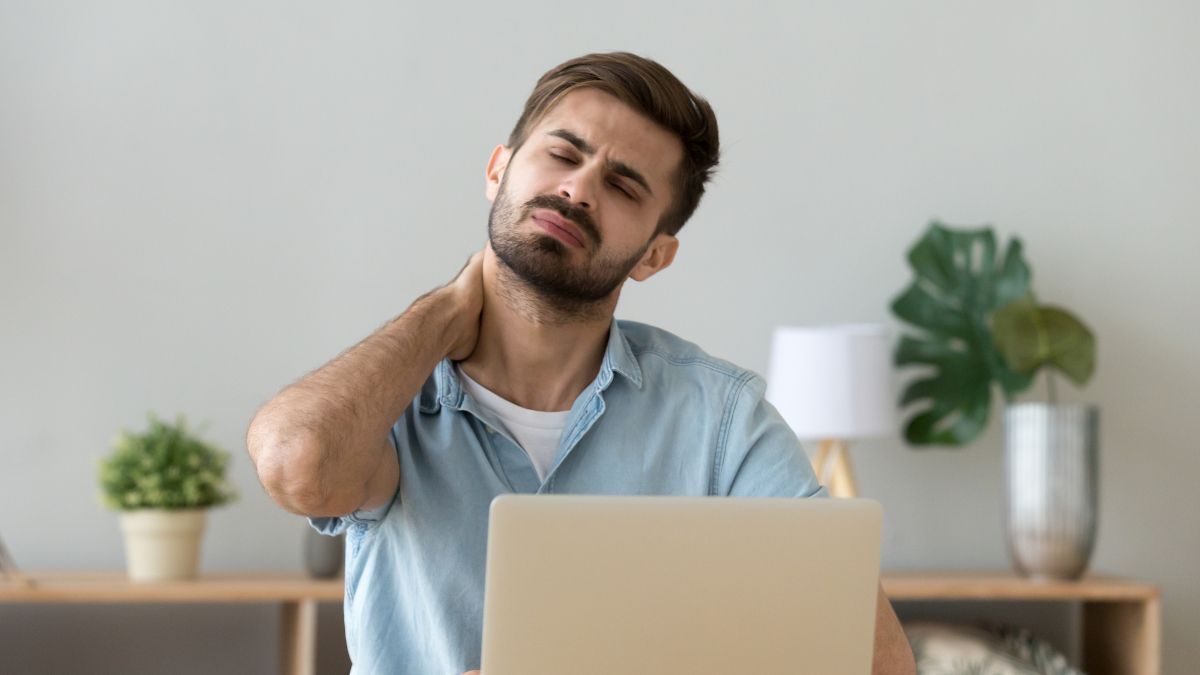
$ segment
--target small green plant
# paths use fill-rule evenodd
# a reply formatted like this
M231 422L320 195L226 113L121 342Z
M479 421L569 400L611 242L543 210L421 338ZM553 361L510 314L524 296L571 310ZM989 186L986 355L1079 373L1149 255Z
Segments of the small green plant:
M138 435L122 429L113 442L113 453L99 464L99 477L104 505L117 510L158 509L188 509L214 507L234 500L238 495L224 480L229 454L202 441L188 429L183 414L178 415L175 424L163 422L150 412L148 430Z
M1015 237L1008 242L1003 257L997 258L997 240L991 228L952 229L934 220L920 240L907 253L914 275L911 284L891 305L892 312L922 332L902 336L895 355L895 364L923 366L925 376L910 383L901 396L900 405L924 404L906 423L905 438L914 446L937 445L960 446L973 440L985 427L995 384L1008 402L1032 385L1036 372L1045 366L1051 404L1057 402L1052 371L1057 370L1081 387L1092 377L1095 361L1095 340L1091 330L1064 308L1038 304L1031 289L1031 271L1022 254L1022 243Z

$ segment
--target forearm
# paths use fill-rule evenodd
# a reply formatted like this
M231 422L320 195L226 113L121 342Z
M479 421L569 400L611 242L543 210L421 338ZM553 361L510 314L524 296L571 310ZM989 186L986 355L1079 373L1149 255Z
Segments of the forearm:
M284 389L258 411L247 433L247 447L264 487L284 508L299 513L350 511L357 507L381 461L381 448L387 448L387 434L452 344L451 331L456 315L452 296L444 287L417 300L409 309L317 370Z
M877 592L876 625L872 665L872 675L915 675L914 657L906 636L891 604L880 585Z

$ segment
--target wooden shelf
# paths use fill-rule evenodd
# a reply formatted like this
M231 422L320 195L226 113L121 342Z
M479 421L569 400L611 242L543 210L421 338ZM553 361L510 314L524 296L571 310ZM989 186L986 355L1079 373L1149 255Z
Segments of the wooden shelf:
M1022 578L1009 573L970 573L956 572L938 573L894 572L881 575L882 586L891 601L997 601L1004 602L1023 601L1078 602L1082 609L1082 625L1083 669L1090 675L1159 675L1161 667L1161 623L1160 590L1153 585L1111 576L1095 575L1076 581L1044 581Z
M130 581L124 572L42 572L29 575L30 584L0 580L0 602L9 603L261 603L308 600L329 601L343 599L344 579L311 579L297 573L208 573L189 581L149 582Z
M1158 599L1159 592L1156 586L1115 577L1101 576L1089 576L1077 581L1047 581L1033 580L1002 573L901 573L883 573L881 580L886 593L891 599L914 600L932 599L939 600L972 600L976 599L1028 601L1045 600L1109 600L1113 601Z

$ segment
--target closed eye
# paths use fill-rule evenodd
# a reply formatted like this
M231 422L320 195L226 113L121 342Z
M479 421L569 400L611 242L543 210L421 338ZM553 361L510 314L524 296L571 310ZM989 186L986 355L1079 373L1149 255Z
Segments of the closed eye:
M626 189L623 186L619 181L611 181L610 184L628 199L636 201L636 196ZM553 158L561 162L569 165L573 165L577 164L576 159L550 152L549 155Z
M610 184L617 189L626 197L630 199L634 199L634 195L630 194L619 182L614 181L610 183Z

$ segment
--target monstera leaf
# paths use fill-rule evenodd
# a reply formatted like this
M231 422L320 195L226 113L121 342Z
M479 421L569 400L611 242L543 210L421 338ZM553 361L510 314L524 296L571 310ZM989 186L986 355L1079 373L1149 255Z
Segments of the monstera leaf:
M924 332L902 337L895 353L895 364L926 366L924 376L907 385L899 405L921 404L916 413L906 422L905 437L911 445L962 445L974 439L987 423L994 383L999 383L1007 400L1031 386L1033 376L1012 370L994 343L988 320L993 311L1029 294L1030 270L1023 258L1020 240L1011 239L1000 262L996 258L996 239L991 228L955 230L935 221L907 254L915 276L911 284L890 306L896 315Z
M1012 302L997 310L992 317L992 332L997 347L1014 370L1026 374L1032 374L1043 366L1051 366L1061 371L1077 385L1081 386L1089 380L1095 369L1095 339L1091 330L1067 310L1057 307L1036 305L1031 295Z

